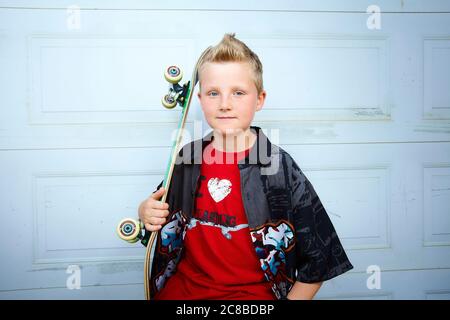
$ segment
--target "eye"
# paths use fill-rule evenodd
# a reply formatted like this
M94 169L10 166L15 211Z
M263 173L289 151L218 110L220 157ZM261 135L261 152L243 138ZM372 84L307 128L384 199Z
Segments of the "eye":
M211 91L206 94L209 96L210 96L214 97L218 95L219 94L215 91Z
M237 91L236 90L235 95L240 96L244 95L246 94L242 91Z

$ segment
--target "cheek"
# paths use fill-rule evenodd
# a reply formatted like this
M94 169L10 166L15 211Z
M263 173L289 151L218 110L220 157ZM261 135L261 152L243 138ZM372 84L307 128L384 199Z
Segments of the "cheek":
M201 106L203 111L205 115L209 115L213 113L214 109L214 104L209 101L207 101L206 99L202 101Z
M254 99L249 99L242 103L241 106L240 111L241 115L245 116L246 117L251 117L253 114L255 110L256 102Z

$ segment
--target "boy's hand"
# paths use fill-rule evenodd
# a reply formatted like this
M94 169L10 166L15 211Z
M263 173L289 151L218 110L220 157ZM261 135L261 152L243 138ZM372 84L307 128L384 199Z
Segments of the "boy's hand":
M168 216L169 212L169 207L168 203L162 203L159 199L164 195L165 191L164 187L162 187L155 192L147 199L140 204L138 211L140 220L144 223L146 230L151 231L155 231L159 230L166 221L166 217Z

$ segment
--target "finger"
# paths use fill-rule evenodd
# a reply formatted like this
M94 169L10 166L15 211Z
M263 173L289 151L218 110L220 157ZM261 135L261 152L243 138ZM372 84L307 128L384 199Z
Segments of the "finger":
M147 210L141 215L141 219L144 224L149 223L154 223L152 219L153 218L167 218L169 214L169 212L168 210L150 209L152 210Z
M166 220L165 218L151 217L149 220L149 222L153 225L160 225L164 224Z
M169 211L167 210L162 210L156 209L158 210L153 210L152 215L153 217L164 218L168 216L169 215Z
M165 210L167 211L169 209L169 205L168 203L164 203L160 201L152 199L143 202L140 209L140 214L144 217L152 215L154 211Z
M168 203L164 202L164 203L160 201L154 201L153 203L153 207L154 209L165 210L169 209L169 207Z
M162 226L160 225L156 225L156 226L149 224L151 223L146 223L145 226L146 230L150 231L151 232L156 231L160 229L161 229Z

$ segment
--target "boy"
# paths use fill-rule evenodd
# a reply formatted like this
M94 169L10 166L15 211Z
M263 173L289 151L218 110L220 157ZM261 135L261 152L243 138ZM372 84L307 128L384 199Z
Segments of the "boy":
M262 109L266 96L262 81L262 66L258 57L244 43L227 33L219 44L208 49L199 67L199 99L206 119L213 131L205 137L185 145L179 153L166 203L158 201L166 190L159 186L155 192L139 205L139 217L148 231L159 232L151 266L150 295L156 299L312 299L323 282L353 268L347 257L334 228L312 185L288 153L270 142L259 127L250 126L255 113Z

